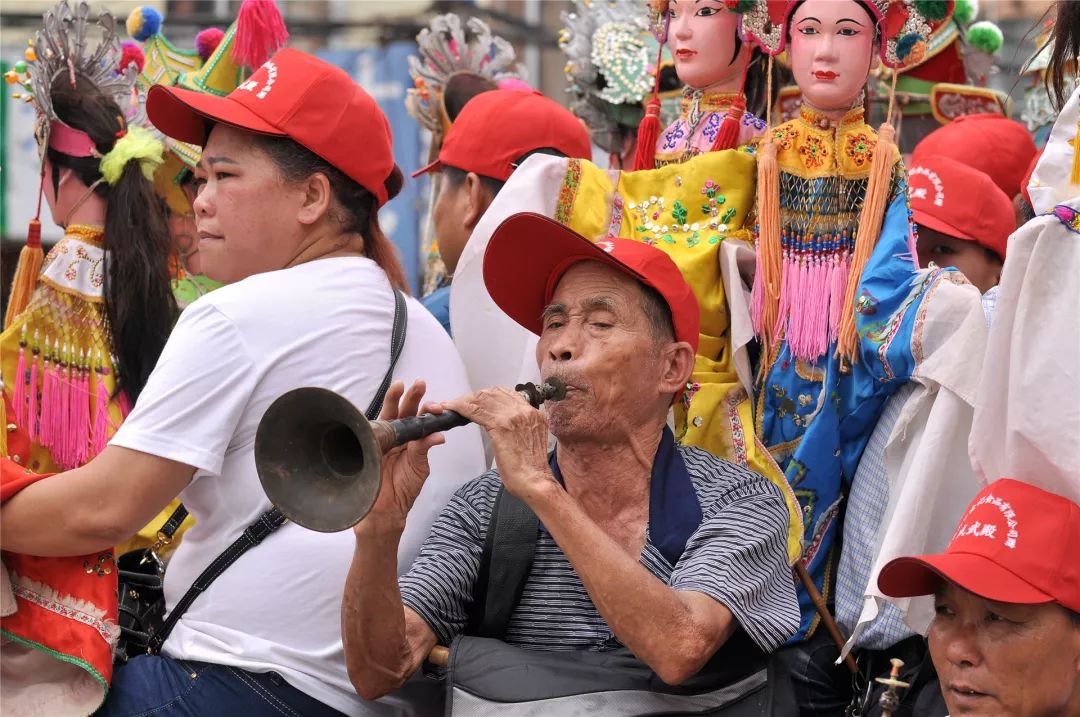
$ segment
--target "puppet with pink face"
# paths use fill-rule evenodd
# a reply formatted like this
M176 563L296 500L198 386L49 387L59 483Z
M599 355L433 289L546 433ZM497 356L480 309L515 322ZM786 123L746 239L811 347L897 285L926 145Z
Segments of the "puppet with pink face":
M765 104L765 65L761 53L750 43L743 41L740 35L740 3L717 0L657 0L650 3L656 33L670 51L679 80L684 86L679 118L656 136L646 131L639 136L639 159L634 169L650 169L683 162L697 155L711 150L730 149L745 144L763 132L766 124L752 112Z
M804 0L795 2L759 2L743 16L743 31L771 55L785 50L804 102L798 117L768 130L758 145L758 225L755 231L757 257L752 306L753 325L763 347L755 392L759 435L787 476L802 505L805 522L802 558L815 585L828 599L838 551L834 550L843 498L886 399L910 378L919 363L924 301L947 272L937 270L920 272L913 256L905 171L888 125L880 135L863 119L867 75L882 62L894 67L913 61L924 50L930 27L912 0ZM818 617L806 590L800 590L803 623L796 641L804 638ZM940 10L951 11L951 2L942 2Z

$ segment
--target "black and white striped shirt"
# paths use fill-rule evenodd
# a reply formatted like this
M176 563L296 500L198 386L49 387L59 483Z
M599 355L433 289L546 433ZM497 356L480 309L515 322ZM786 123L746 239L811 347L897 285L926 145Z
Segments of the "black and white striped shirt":
M693 447L678 447L677 452L686 466L703 518L674 566L653 543L649 530L639 562L664 583L676 589L705 593L729 608L747 634L767 654L797 631L800 617L791 570L786 559L788 512L781 492L764 477ZM441 643L447 645L464 629L500 479L496 471L490 471L459 489L439 516L410 571L399 579L403 603L417 612L433 630ZM620 645L597 610L572 565L548 532L540 530L530 573L507 628L506 642L520 647L542 650L606 650Z

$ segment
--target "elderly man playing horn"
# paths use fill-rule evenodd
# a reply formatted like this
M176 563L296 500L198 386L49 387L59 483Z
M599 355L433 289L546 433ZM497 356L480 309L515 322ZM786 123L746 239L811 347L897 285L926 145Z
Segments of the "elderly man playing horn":
M561 378L567 388L565 399L536 410L507 388L489 389L427 409L457 411L482 426L490 435L498 467L462 487L441 513L411 570L398 581L393 556L413 501L427 474L426 451L441 440L437 435L394 450L384 460L381 492L369 515L356 526L356 548L343 602L343 633L350 677L361 695L370 699L388 693L411 676L437 644L448 645L477 621L477 605L490 605L497 591L477 600L498 566L482 567L493 511L502 516L502 502L518 500L533 518L532 561L502 629L493 634L511 645L532 650L601 652L626 648L669 686L697 675L716 654L730 665L769 653L797 630L799 615L785 548L788 515L781 493L766 478L695 448L678 446L665 422L671 405L685 387L693 365L699 312L691 290L666 254L643 243L614 239L593 243L539 214L516 214L495 231L485 255L484 276L492 297L509 316L540 336L536 355L543 378ZM406 416L417 412L423 385L404 391L399 383L386 401ZM557 442L549 454L549 430Z

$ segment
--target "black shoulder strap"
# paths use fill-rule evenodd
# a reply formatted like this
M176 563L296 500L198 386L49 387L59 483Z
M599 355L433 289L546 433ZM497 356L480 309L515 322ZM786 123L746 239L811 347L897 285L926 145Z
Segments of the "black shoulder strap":
M500 486L492 511L473 595L473 602L465 633L474 636L504 639L509 620L521 596L532 565L539 528L538 518L527 505Z
M395 289L394 293L395 299L395 306L394 321L391 340L391 358L389 368L382 382L371 403L365 411L365 415L369 421L377 418L381 410L383 400L393 380L393 373L404 345L407 328L407 308L404 296L401 291Z
M244 530L240 537L226 548L199 576L178 602L165 620L160 632L150 638L148 652L156 654L181 617L199 595L203 593L215 579L246 552L260 543L269 535L287 521L284 515L275 506L263 514ZM390 365L379 389L365 412L367 420L374 420L380 412L385 395L392 381L394 371L404 345L407 326L407 309L404 296L400 291L395 289L395 309L391 343L391 356ZM187 514L186 508L181 504L162 528L162 533L179 517L171 529L170 538Z

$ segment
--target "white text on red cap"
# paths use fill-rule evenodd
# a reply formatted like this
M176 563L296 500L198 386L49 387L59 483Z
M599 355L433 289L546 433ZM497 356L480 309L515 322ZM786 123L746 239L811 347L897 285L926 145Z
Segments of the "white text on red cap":
M250 79L241 84L236 90L240 91L257 92L256 99L264 99L270 92L276 80L277 74L277 67L272 60L269 60L259 69L266 68L267 72L267 77L260 90L260 82L254 79Z
M990 523L982 523L977 520L969 520L972 513L978 508L984 505L990 505L996 507L1001 513L1008 527L1008 531L1003 544L1010 549L1014 549L1019 535L1017 528L1016 514L1009 502L988 493L970 506L953 538L968 537L984 537L992 539L997 539L997 526Z
M935 172L924 167L918 166L909 170L909 177L913 177L917 175L924 176L933 184L935 192L934 206L943 207L945 194L943 183ZM909 192L910 199L927 199L927 188L910 185Z

